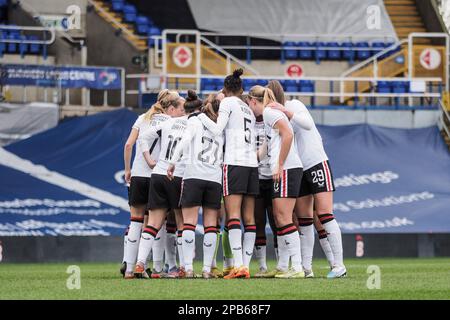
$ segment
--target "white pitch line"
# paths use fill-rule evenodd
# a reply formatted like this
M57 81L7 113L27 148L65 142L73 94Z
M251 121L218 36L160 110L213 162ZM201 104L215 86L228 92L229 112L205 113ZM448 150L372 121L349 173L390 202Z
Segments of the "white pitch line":
M129 212L128 200L101 189L97 188L73 178L61 174L57 172L48 170L45 166L37 165L30 161L19 157L16 155L0 147L0 164L7 167L26 173L36 178L49 183L98 201L108 205L116 207Z

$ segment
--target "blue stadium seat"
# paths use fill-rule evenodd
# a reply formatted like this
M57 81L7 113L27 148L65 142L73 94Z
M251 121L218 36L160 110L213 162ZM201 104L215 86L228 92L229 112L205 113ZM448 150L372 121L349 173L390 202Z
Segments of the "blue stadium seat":
M285 55L286 59L297 59L298 57L298 53L297 49L291 48L287 48L289 49L285 49ZM295 42L289 41L283 44L284 47L294 47L296 46Z
M259 79L257 80L256 81L256 85L265 86L268 84L268 80L263 79Z
M148 32L149 27L150 23L148 18L145 16L137 16L135 22L136 28L136 32L141 35L143 34L147 34Z
M310 80L300 80L300 84L299 82L300 88L299 92L314 92L315 90L314 86L314 82Z
M26 53L28 53L28 49L29 45L28 43L23 43L23 42L19 44L19 52L22 58L23 58ZM24 35L20 36L20 38L21 40L26 41L27 39L28 38Z
M326 54L326 49L321 49L318 47L326 47L326 44L323 42L316 42L312 45L316 47L315 56L316 60L319 61L322 59L326 59L327 55Z
M287 92L299 92L298 81L296 80L285 80L284 86L285 84L284 90Z
M123 20L128 23L132 23L136 20L137 14L136 6L127 4L123 6Z
M357 42L355 45L356 48L367 48L367 50L356 50L356 55L357 59L362 60L364 60L370 57L371 55L369 48L369 43L367 42Z
M29 49L30 53L34 54L38 54L40 51L41 44L30 44ZM38 40L38 37L33 35L32 35L27 38L30 40Z
M341 51L337 49L328 49L328 59L337 60L341 58ZM339 47L339 44L336 42L329 42L328 44L327 42L327 47L333 48L334 47Z
M392 92L395 93L405 93L409 92L409 83L406 81L395 81L391 83L392 87Z
M380 93L390 93L391 91L391 87L389 82L385 81L378 81L377 83L377 87L376 91Z
M124 0L113 0L111 3L111 7L113 11L118 12L122 12L124 5Z
M17 43L7 43L7 49L8 53L16 53L17 51ZM12 40L18 40L20 39L20 35L13 33L9 33L7 37L7 39Z
M383 42L376 41L378 42L373 42L372 45L372 55L374 55L380 52L381 51L385 48L385 43Z
M1 58L6 50L6 44L3 42L1 42L2 39L5 39L5 35L3 31L0 30L0 55Z
M216 88L216 90L220 90L222 89L224 84L224 80L222 78L218 78L216 79L212 79L214 80L214 84Z
M8 0L0 0L0 7L6 7L8 4Z
M257 84L257 80L253 79L243 79L243 87L244 91L248 91L254 86Z
M312 59L313 57L313 50L311 49L303 49L304 47L308 48L313 46L313 44L309 42L297 42L297 45L300 49L298 55L299 58L302 59L306 60L307 59Z
M212 91L216 90L215 88L214 79L210 78L205 78L201 80L201 89L203 90Z
M355 59L355 51L352 49L353 45L351 42L344 42L340 44L341 48L345 49L346 50L342 50L342 57L347 60L352 61Z

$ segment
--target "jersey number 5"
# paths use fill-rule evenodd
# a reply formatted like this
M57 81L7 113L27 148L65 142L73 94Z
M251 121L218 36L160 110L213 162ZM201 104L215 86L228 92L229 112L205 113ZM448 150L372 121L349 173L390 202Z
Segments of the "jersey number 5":
M248 124L251 124L251 120L247 118L244 118L244 124L245 138L245 142L249 144L251 144L251 131L249 126L248 128Z

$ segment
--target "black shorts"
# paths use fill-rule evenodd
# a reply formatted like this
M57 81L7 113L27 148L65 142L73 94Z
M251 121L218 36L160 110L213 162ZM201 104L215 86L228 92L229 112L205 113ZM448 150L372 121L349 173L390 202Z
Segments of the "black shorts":
M264 204L264 208L271 207L272 207L273 189L273 180L271 179L260 179L259 182L259 194L256 199L262 199Z
M301 168L293 168L284 170L279 182L273 182L273 193L272 198L297 198L299 193L302 179L303 169Z
M182 178L178 177L174 177L172 181L167 178L167 176L158 174L152 174L149 192L148 208L151 210L164 208L171 209L180 209L180 204L181 186Z
M223 184L222 182L224 196L235 194L251 195L255 196L259 194L259 176L257 167L249 167L229 165L224 165L223 168Z
M142 177L132 176L130 186L128 190L129 201L129 205L135 207L147 205L148 201L150 183L151 179L147 177Z
M181 207L189 207L200 206L208 208L216 209L220 209L221 207L222 187L220 183L209 181L197 179L187 179L182 181Z
M305 171L303 177L300 190L299 197L315 194L323 192L335 191L333 176L329 165L329 161L324 161L312 167Z

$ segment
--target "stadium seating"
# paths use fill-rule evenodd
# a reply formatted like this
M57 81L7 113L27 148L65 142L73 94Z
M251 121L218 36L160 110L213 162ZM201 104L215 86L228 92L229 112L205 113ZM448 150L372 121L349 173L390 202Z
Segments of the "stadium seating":
M13 54L19 54L23 57L28 54L45 54L44 45L40 44L34 44L26 43L27 40L40 40L39 36L33 35L26 35L22 33L19 29L2 29L2 26L0 24L0 58L4 53ZM19 42L12 43L8 42L2 42L2 39L9 40L14 40ZM9 26L14 26L13 24Z
M153 36L161 35L161 31L154 23L149 17L140 14L135 6L128 3L123 0L111 0L111 9L115 12L121 14L123 22L129 23L134 25L134 28L137 34L141 36L148 36L148 46L154 46L154 41Z
M318 64L322 60L346 60L352 63L355 59L364 60L381 51L393 44L392 42L375 41L370 44L367 42L352 42L346 41L340 43L336 41L326 42L310 42L302 41L298 42L288 41L283 43L284 53L284 58L288 60L310 60L315 59ZM396 51L394 51L381 57L383 59Z

